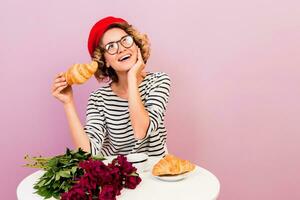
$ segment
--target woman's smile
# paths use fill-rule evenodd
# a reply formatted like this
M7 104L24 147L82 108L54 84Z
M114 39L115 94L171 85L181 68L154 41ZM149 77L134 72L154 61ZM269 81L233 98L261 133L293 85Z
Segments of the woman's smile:
M118 60L120 62L125 62L129 60L130 60L131 56L131 55L129 52L127 55L126 53L123 57L122 55Z

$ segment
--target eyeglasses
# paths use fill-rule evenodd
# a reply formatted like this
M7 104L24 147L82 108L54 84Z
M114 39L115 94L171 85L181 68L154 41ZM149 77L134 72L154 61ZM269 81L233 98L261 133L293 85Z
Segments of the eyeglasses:
M134 42L133 37L129 35L124 35L126 36L123 36L120 40L112 42L110 42L104 46L105 47L101 49L112 55L116 54L118 52L119 48L118 42L119 44L119 41L121 45L126 48L130 48L133 44Z

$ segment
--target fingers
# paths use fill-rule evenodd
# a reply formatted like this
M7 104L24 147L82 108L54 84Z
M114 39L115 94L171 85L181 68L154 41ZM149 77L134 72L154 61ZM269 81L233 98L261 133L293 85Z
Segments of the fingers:
M141 61L142 61L142 58L140 48L138 46L138 60Z
M66 81L64 75L63 77L64 72L60 72L62 73L57 74L54 80L52 87L52 94L56 94L59 87L67 87L68 85ZM60 89L59 93L61 91Z
M69 85L65 82L60 82L58 83L57 83L53 86L56 88L57 88L61 86L65 86Z
M145 64L142 57L140 48L138 46L137 48L137 60L133 66L131 68L129 72L131 73L129 74L134 74L134 76L137 76L138 74L142 74L142 76L143 76L142 72L145 67Z
M63 85L59 87L58 87L56 91L58 93L59 93L64 89L69 86L67 85Z
M140 49L138 46L137 51L137 60L135 65L139 66L143 66L144 64L143 58L142 58Z
M64 72L61 72L57 74L54 80L62 76L63 76Z
M142 56L140 48L138 48L138 60L140 61L141 65L143 65L144 68L145 64L145 63Z
M57 74L54 80L54 83L58 83L61 82L66 81L64 74L64 72L60 72L62 73Z
M56 78L54 82L55 83L66 81L65 77L58 77L60 78Z
M63 89L65 88L69 85L65 82L58 82L60 83L56 83L53 85L52 92L54 94L60 93L59 92ZM61 87L62 89L60 89Z

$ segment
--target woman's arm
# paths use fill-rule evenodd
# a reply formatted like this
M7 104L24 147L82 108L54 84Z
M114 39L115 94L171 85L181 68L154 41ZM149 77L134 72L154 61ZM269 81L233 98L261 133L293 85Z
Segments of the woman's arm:
M128 94L129 110L130 118L134 133L135 137L135 138L140 140L144 138L146 135L148 127L150 123L150 120L149 115L144 106L142 102L138 88L137 78L130 78L128 81Z
M132 125L135 138L141 140L145 138L150 122L150 117L143 104L139 93L138 84L138 76L144 73L143 70L145 68L145 64L142 57L140 49L138 47L138 53L137 51L138 57L137 61L135 64L129 71L127 75L128 75L128 97L129 111L131 123Z
M52 89L51 91L53 96L63 103L65 112L66 112L68 122L70 127L71 133L72 138L74 143L77 148L81 147L84 151L90 152L89 140L83 129L77 114L76 111L73 98L73 93L71 85L69 85L66 81L64 74L64 72L60 72L62 73L57 74L52 85Z
M70 129L71 133L71 136L76 147L77 148L81 147L84 151L89 152L90 152L90 144L89 139L83 128L83 127L78 117L75 106L73 101L72 101L69 103L64 104L64 109L66 114Z

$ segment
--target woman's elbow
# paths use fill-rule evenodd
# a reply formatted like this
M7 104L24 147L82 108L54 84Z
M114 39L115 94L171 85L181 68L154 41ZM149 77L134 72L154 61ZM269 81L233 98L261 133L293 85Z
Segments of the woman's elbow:
M143 131L139 131L135 132L134 137L135 135L135 139L140 140L141 140L145 139L146 135L147 134L145 130L141 130Z

